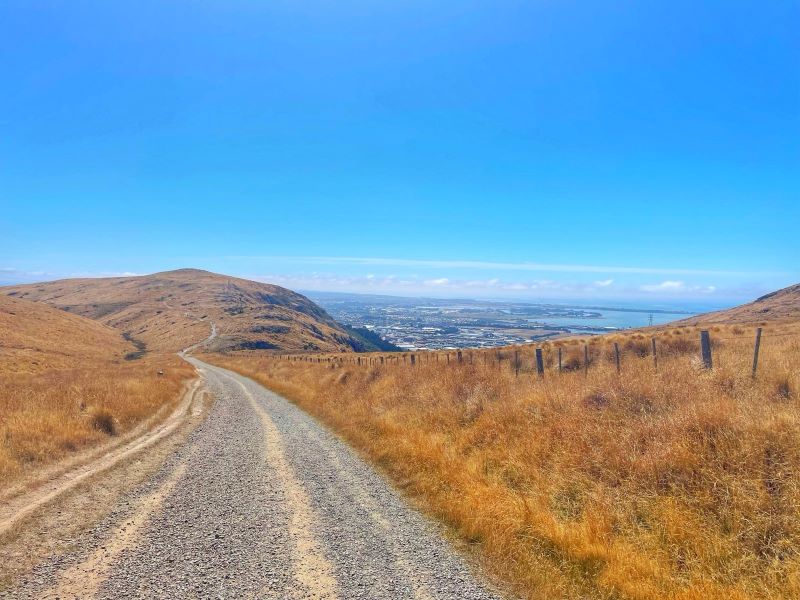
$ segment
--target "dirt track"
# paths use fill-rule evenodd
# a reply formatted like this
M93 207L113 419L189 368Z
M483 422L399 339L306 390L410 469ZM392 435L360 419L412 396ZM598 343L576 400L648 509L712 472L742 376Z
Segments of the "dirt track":
M382 478L347 447L297 407L245 377L188 357L195 364L216 400L207 417L153 475L118 499L110 513L97 526L74 539L72 550L51 556L1 596L40 598L198 597L227 598L493 598L439 534L438 528L410 509Z

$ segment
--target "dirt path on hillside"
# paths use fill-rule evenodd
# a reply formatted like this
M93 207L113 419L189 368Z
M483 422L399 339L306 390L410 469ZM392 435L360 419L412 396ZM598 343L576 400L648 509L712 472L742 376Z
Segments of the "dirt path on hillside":
M198 378L190 381L178 405L172 413L156 426L149 429L146 422L114 442L87 452L45 470L34 480L4 491L0 498L0 538L36 510L121 462L154 445L173 433L192 416L199 416L205 404L199 394L204 393L201 388L202 380ZM210 336L178 353L184 360L190 352L211 342L217 335L216 324L212 322Z
M495 599L441 536L439 529L407 506L390 485L350 449L297 407L245 377L190 357L216 400L205 419L153 475L117 500L115 510L91 529L76 538L70 550L50 557L0 597L29 598L207 598L346 599Z
M101 456L62 473L48 480L30 491L21 493L10 499L5 500L0 507L0 537L37 509L81 484L85 481L113 467L122 461L160 441L174 432L191 415L199 415L203 404L199 397L201 380L197 379L192 382L178 406L163 422L153 429L134 437L129 441L109 450Z

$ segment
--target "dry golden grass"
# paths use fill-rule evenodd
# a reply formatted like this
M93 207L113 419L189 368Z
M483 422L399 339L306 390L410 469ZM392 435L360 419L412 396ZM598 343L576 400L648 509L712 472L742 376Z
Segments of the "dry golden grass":
M659 367L656 372L649 351L650 338L640 333L591 339L592 362L587 376L580 368L560 374L553 369L559 344L572 368L582 364L583 339L544 344L548 371L540 381L533 370L533 348L522 348L523 370L516 378L511 363L514 349L503 349L504 362L495 363L496 351L464 353L464 363L421 355L415 368L401 362L358 366L350 362L323 363L209 355L208 360L248 375L290 398L328 424L385 469L401 487L473 545L490 572L514 592L528 598L629 598L633 599L800 598L800 414L800 326L767 326L764 333L758 379L751 379L753 326L713 326L715 370L699 369L695 328L659 329ZM622 375L617 375L612 356L614 340L623 348Z
M256 348L268 349L279 348L292 352L335 351L349 351L349 334L323 310L305 297L281 287L194 269L182 269L143 276L108 278L72 279L15 286L0 287L0 293L48 304L103 323L144 342L151 351L176 352L208 336L212 320L217 326L218 336L213 343L213 349L226 350Z
M120 337L120 332L90 320L41 304L0 296L0 473L1 489L40 466L57 461L78 450L100 443L128 430L165 407L169 407L178 401L183 383L193 375L193 369L174 355L147 355L144 359L128 361L123 357L136 349Z

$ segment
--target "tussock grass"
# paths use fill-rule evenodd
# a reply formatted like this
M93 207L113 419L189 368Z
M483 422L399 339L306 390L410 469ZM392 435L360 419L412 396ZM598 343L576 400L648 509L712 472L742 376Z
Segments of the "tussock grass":
M90 368L52 370L34 374L0 373L0 480L6 485L35 468L61 459L74 452L108 440L112 436L126 432L164 407L168 408L176 404L184 381L193 375L192 369L176 357L162 356L126 364L96 363ZM164 375L158 376L157 370L164 370Z
M137 348L125 340L119 331L79 316L42 304L0 295L0 491L37 468L126 432L161 409L177 403L183 383L193 375L193 369L174 355L143 354L137 360L126 361L124 357Z
M722 325L713 329L715 370L700 369L696 328L658 330L659 368L654 370L648 332L589 339L591 365L586 376L582 369L584 340L574 339L545 344L546 377L536 378L531 347L523 347L521 376L513 376L513 348L466 354L463 364L423 355L415 368L401 362L359 366L349 363L292 362L273 358L208 356L209 360L247 375L284 394L328 424L385 469L402 488L474 546L490 573L525 598L629 598L633 599L770 598L800 597L800 421L799 326L789 325L765 327L758 379L751 379L753 328L739 324L735 329ZM622 349L622 376L616 374L612 344L616 340ZM554 371L558 345L569 371Z

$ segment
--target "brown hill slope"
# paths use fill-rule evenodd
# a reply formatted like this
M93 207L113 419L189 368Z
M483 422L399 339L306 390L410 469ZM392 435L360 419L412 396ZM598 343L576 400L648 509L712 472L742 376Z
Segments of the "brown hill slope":
M678 323L694 325L708 323L745 323L763 321L800 321L800 284L796 284L765 295L750 303L719 311L707 313L679 321Z
M54 369L74 368L83 364L101 361L121 360L125 355L135 350L121 335L119 331L95 321L61 311L44 304L0 295L0 373L34 373Z
M101 323L43 304L0 294L0 495L17 478L31 474L40 466L51 463L82 449L108 441L114 435L128 430L177 402L184 382L193 375L193 368L173 354L149 354L142 359L135 345L125 340L121 332Z
M212 320L217 326L218 336L210 349L217 350L274 349L288 351L349 351L353 341L346 331L322 309L302 295L277 286L191 269L183 269L144 276L94 279L75 279L0 288L0 292L21 298L47 303L75 314L90 318L125 332L130 338L145 343L148 349L160 351L177 351L208 336Z

